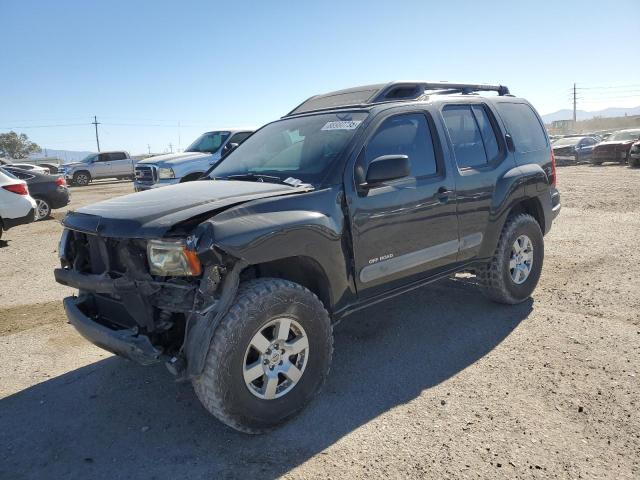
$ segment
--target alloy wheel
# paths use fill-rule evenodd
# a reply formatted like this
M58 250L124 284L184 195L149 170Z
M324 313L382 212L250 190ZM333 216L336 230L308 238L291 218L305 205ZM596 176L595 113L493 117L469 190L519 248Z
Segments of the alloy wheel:
M252 338L244 356L243 373L245 384L251 393L261 399L270 400L282 397L292 390L301 379L309 359L309 341L306 333L300 324L293 319L282 317L270 322L263 327Z
M509 264L509 268L512 280L519 285L525 282L530 275L533 262L533 245L530 238L526 235L521 235L513 242Z
M35 220L37 221L46 218L50 215L51 211L49 204L45 201L41 199L36 199L36 207Z

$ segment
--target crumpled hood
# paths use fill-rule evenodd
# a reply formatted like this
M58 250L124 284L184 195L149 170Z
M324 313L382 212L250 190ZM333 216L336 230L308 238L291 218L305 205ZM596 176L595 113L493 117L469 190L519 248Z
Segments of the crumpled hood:
M183 152L181 153L173 153L155 156L137 162L137 164L166 164L170 165L175 163L179 163L190 160L202 160L213 157L214 155L209 153L193 152Z
M212 213L220 209L257 199L288 194L300 193L310 190L305 188L279 184L256 182L212 180L205 180L179 184L145 191L111 199L90 205L68 213L63 220L64 225L72 229L117 238L160 238L177 224L203 214Z

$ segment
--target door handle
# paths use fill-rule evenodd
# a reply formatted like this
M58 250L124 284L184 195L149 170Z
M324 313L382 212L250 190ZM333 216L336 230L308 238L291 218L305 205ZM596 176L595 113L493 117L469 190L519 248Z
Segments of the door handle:
M441 203L447 203L449 198L449 194L452 192L443 186L441 186L438 190L436 195L438 199Z

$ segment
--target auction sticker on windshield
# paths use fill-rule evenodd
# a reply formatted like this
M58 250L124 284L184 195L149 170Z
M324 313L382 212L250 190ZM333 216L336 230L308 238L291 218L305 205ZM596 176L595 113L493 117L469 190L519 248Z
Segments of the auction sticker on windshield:
M357 128L363 121L357 120L355 121L331 121L326 123L321 129L322 131L333 130L352 130Z

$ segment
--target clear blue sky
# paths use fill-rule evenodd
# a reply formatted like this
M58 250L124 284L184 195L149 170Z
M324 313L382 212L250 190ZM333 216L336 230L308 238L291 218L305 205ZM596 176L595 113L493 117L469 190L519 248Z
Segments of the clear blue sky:
M616 86L614 96L607 90L583 90L580 108L594 110L611 106L640 106L640 90L624 90L624 85L639 85L640 1L572 1L438 2L436 7L422 1L232 1L57 1L0 0L2 38L0 82L0 133L12 128L27 134L43 147L74 150L95 150L92 116L98 115L102 149L126 148L133 153L167 150L169 142L184 148L202 131L225 126L260 125L278 117L310 95L351 86L400 79L414 79L504 83L515 93L529 99L543 114L570 106L569 91L574 81L584 87ZM33 127L76 123L80 126Z

